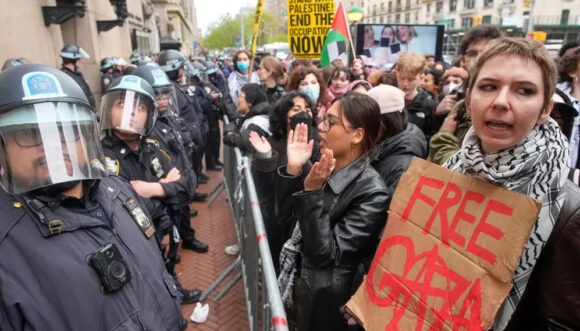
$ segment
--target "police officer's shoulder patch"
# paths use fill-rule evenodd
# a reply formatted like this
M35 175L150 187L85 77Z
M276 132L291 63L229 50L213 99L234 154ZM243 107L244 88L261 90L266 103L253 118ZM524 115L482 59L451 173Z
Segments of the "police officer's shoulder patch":
M158 140L154 138L150 137L148 137L145 139L147 143L152 144L158 147L159 148L160 148L160 144Z
M117 159L109 157L110 156L105 156L105 160L107 171L111 174L115 175L119 175L120 167L119 161Z

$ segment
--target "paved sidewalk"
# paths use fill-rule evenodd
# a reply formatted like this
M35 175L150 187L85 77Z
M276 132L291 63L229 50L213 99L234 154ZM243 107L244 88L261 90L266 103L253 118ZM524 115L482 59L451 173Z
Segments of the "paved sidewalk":
M198 210L198 216L192 219L192 225L196 232L196 237L209 245L209 253L200 254L187 250L180 250L181 256L181 262L175 267L179 278L185 288L196 288L204 290L235 260L235 256L229 256L224 253L224 248L237 242L234 226L232 222L231 212L226 198L226 193L222 192L210 208L206 203L193 203L192 207ZM203 303L209 303L210 309L208 320L202 324L195 324L188 320L196 304L182 306L183 315L189 322L186 330L211 330L244 331L249 330L243 281L241 280L217 303L212 300L215 296L237 272L234 271ZM211 177L208 184L200 185L199 191L209 193L222 179L222 172L208 171L207 175Z

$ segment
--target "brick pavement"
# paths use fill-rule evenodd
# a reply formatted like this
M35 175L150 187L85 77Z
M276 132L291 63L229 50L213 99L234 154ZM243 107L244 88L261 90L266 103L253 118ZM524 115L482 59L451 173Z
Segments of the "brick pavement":
M226 193L222 192L209 208L206 203L194 203L190 205L199 212L198 216L192 219L192 225L196 231L196 237L209 245L209 253L200 254L187 250L181 250L181 262L175 267L179 278L185 288L198 288L204 290L234 261L235 257L226 255L223 251L225 247L237 241L229 205L225 197ZM188 305L182 306L183 315L189 322L186 330L212 330L245 331L249 329L247 317L243 280L241 280L217 303L213 301L214 297L236 273L235 270L203 303L209 303L210 309L208 320L202 324L195 324L188 320L195 305ZM208 171L207 173L211 178L208 184L200 185L199 191L209 193L222 179L222 172Z

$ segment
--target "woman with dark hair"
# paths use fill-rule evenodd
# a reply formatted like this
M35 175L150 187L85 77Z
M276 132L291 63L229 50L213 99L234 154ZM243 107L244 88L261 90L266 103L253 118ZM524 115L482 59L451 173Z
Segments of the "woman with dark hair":
M335 98L347 92L350 82L350 70L346 67L336 67L333 71L330 78L329 85L329 90L332 94L333 98Z
M384 85L380 85L369 90L366 94L376 100L380 107L381 131L378 141L378 145L371 161L371 165L375 168L385 182L390 201L398 184L399 180L402 175L408 168L413 157L426 158L428 145L424 134L416 125L407 122L406 116L404 110L404 92L394 86Z
M253 72L250 81L248 77L250 66L250 55L246 51L242 50L237 52L233 58L233 63L234 71L229 75L228 80L229 93L231 97L233 102L237 105L238 100L237 100L243 86L248 83L258 83L259 79L257 73Z
M310 99L314 103L318 113L318 116L321 117L329 106L332 99L328 91L327 86L320 74L319 71L309 68L305 68L294 72L291 75L287 87L287 92L298 90L304 92Z
M265 93L262 87L258 84L251 83L243 86L237 100L237 111L241 116L228 124L224 129L223 143L227 145L240 148L242 151L251 152L253 151L250 141L250 133L254 132L261 136L270 136L271 134L269 127L269 104Z
M352 296L356 273L360 264L372 259L377 243L377 239L385 224L388 197L385 185L380 176L369 164L369 157L373 152L381 124L376 120L380 115L380 109L376 101L364 94L348 92L336 99L318 126L320 132L322 153L321 159L308 170L307 166L312 152L313 142L308 140L307 125L299 124L296 129L289 132L287 150L287 165L278 169L280 182L277 188L282 196L291 195L292 214L297 222L290 239L285 243L281 256L281 271L279 282L284 302L288 305L290 314L296 310L299 330L342 330L346 328L338 309Z
M252 172L259 199L270 248L276 271L279 271L279 257L282 246L289 237L293 224L287 202L276 207L275 190L278 177L275 170L287 163L286 152L287 136L289 131L294 130L299 123L307 124L309 139L314 140L313 151L310 160L313 163L319 160L320 156L318 131L316 127L316 110L307 95L299 91L292 91L282 97L272 108L270 112L270 130L272 134L269 138L250 132L250 141L256 152L252 165Z

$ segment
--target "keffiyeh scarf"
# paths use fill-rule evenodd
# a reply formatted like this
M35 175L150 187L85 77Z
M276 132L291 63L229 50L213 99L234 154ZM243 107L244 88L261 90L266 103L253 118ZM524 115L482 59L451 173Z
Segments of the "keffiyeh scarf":
M278 278L278 285L280 290L282 302L289 308L293 308L293 295L296 276L298 272L298 258L302 251L302 235L298 223L296 223L292 233L291 238L286 241L281 251L280 258L280 274Z
M461 149L444 164L446 168L487 181L512 191L521 193L542 202L542 206L538 218L533 226L531 233L515 272L512 282L513 287L508 297L502 306L496 318L494 329L503 331L523 294L530 275L544 245L548 239L556 222L565 198L563 189L569 170L568 162L569 156L568 143L555 121L549 117L544 124L535 127L522 142L512 148L489 154L484 154L480 146L480 140L472 126L468 131L462 145Z

